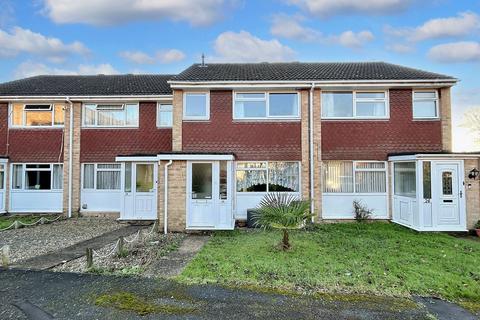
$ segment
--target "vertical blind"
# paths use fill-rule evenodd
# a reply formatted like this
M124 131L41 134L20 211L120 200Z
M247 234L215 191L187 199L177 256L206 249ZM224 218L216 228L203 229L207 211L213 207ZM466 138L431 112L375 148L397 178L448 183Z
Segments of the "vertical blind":
M328 193L386 193L386 167L384 162L363 162L341 161L325 161L323 167L323 192Z

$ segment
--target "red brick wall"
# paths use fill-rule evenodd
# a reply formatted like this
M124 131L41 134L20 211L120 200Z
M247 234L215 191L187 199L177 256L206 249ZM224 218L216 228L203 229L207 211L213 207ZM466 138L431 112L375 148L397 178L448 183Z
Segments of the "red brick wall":
M216 152L235 153L237 160L301 160L301 121L287 122L241 122L232 120L232 91L210 91L210 120L203 122L192 122L184 121L182 128L182 150L190 152Z
M412 90L390 90L390 119L381 121L353 121L322 120L322 159L331 160L386 160L389 153L419 152L438 152L442 150L441 121L414 121L412 115Z
M6 156L7 139L8 123L8 104L6 103L0 103L0 152L0 156Z
M171 151L172 129L160 129L156 127L156 102L141 102L139 109L140 114L139 121L139 128L129 129L90 129L82 128L80 140L81 145L80 158L80 162L113 162L118 155L147 154L155 154L166 151Z

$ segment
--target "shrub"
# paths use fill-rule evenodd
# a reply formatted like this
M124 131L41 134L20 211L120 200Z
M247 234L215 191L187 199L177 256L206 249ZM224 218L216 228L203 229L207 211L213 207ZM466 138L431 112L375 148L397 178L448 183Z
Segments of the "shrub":
M354 217L357 222L363 222L369 219L373 213L373 210L368 208L358 200L354 200L353 203L354 213Z
M309 210L310 204L308 201L302 201L299 197L286 193L268 193L262 200L258 208L253 215L254 224L261 227L266 228L278 229L283 231L283 238L281 244L282 250L288 250L291 246L289 240L288 230L297 229L303 226L306 220L312 216Z
M478 220L474 226L474 229L480 229L480 220Z

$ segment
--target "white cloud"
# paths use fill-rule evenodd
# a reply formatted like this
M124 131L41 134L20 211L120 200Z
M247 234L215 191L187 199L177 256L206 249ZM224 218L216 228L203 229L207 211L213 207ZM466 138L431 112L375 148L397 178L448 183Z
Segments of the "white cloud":
M452 38L466 36L479 29L480 27L480 19L478 15L472 12L464 12L459 14L455 17L441 18L432 19L417 27L396 28L389 26L385 27L385 31L388 35L396 37L402 37L411 42L417 42L431 39L446 38Z
M228 31L219 35L216 39L214 43L215 56L210 58L213 59L211 60L229 62L275 62L290 61L294 60L296 54L294 50L275 39L269 40L264 40L254 36L248 32L244 31L237 32Z
M302 26L300 22L304 20L304 18L300 16L290 16L283 14L278 14L273 17L271 26L270 31L273 36L290 39L303 41L308 42L313 42L319 40L322 36L321 32L313 29Z
M59 38L47 37L39 33L36 33L30 30L18 27L14 27L10 33L0 29L0 57L14 57L21 53L25 53L42 56L47 58L53 62L61 62L65 60L67 56L74 54L86 55L90 51L80 42L76 41L72 43L68 44L63 43Z
M338 36L333 36L332 39L333 41L338 43L343 46L351 48L360 48L364 46L368 42L373 41L374 37L371 31L366 30L358 32L354 32L350 30L342 33Z
M463 41L461 42L456 42L437 45L431 48L428 53L428 56L431 60L442 63L474 62L476 61L480 61L480 43L472 41Z
M161 50L156 52L154 56L148 54L141 51L122 51L119 55L123 58L133 63L138 64L154 64L158 62L165 64L177 62L182 60L187 56L183 52L177 49L167 49L165 50Z
M413 46L406 44L398 43L394 43L386 46L386 49L390 51L402 54L410 53L416 50L415 49Z
M299 6L310 14L323 17L341 14L349 14L358 13L370 15L387 14L395 13L404 10L410 4L411 0L287 0L288 3Z
M52 67L44 64L31 61L27 61L22 63L15 69L14 74L14 78L18 79L28 77L39 75L79 75L102 74L117 74L119 73L114 67L109 64L90 65L84 64L79 65L76 69L67 69Z
M118 0L43 0L45 14L56 23L82 23L96 25L113 25L120 24L132 21L147 20L160 20L167 19L175 21L186 21L194 25L205 25L210 24L222 18L228 5L226 0Z

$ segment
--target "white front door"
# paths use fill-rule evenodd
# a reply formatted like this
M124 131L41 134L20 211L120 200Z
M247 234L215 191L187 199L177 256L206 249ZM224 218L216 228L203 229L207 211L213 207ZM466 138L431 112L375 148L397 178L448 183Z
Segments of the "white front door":
M457 229L461 230L465 229L464 192L463 179L460 178L461 169L462 167L461 162L433 162L432 191L433 222L434 228L440 231L453 231Z
M188 162L188 168L187 191L187 228L192 229L233 229L234 225L232 205L232 166L231 161L210 161L208 162Z
M144 163L129 162L125 164L125 182L124 186L125 190L124 203L121 219L130 220L157 220L157 172L158 166L156 162Z

